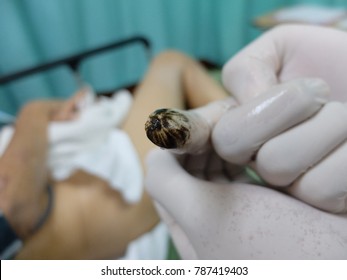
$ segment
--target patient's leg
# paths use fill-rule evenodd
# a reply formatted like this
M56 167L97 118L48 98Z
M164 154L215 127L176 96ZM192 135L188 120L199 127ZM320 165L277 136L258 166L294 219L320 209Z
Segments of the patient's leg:
M207 71L200 64L190 59L184 68L183 77L183 82L186 95L187 105L188 103L189 108L194 108L203 106L210 102L228 97L229 95L225 90L218 82L211 78Z
M174 51L166 51L157 56L152 62L142 82L135 91L134 103L129 116L123 127L130 137L138 153L144 169L146 168L144 162L147 154L154 146L147 138L145 134L144 125L150 113L159 108L184 108L187 104L194 107L201 106L215 100L224 98L228 95L217 83L210 78L204 68L198 63L189 57L181 53ZM142 224L145 230L149 229L158 222L158 217L148 194L145 191L142 199L137 206L132 208L133 215L138 220L143 221L147 224Z
M145 134L144 125L150 113L159 108L169 107L184 108L184 96L182 80L183 67L186 62L186 57L175 52L165 52L156 57L152 62L142 82L137 88L134 94L134 103L129 116L124 124L123 128L131 138L138 152L142 164L148 151L154 147L154 146L147 138Z
M151 64L142 82L135 91L135 97L133 106L129 116L123 127L125 131L129 134L138 152L143 163L147 152L155 146L149 141L145 135L144 125L150 113L159 108L183 108L187 105L192 108L202 106L212 101L224 98L228 96L225 90L209 76L207 72L198 62L183 54L175 51L167 51L158 55Z

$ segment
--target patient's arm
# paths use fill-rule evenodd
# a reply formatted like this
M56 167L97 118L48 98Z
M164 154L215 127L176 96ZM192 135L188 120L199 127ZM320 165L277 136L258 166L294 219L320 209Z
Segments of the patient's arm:
M129 242L145 233L155 226L159 220L150 198L145 191L140 201L133 205L126 204L119 193L109 188L106 182L87 174L83 174L79 171L76 175L80 176L78 181L74 176L63 182L56 183L54 187L55 198L53 211L48 221L37 234L30 237L17 257L24 259L33 258L46 259L50 258L59 259L113 258L122 256ZM190 106L198 106L216 99L224 98L225 94L222 90L218 90L201 67L189 58L176 52L167 52L160 55L152 62L144 80L134 93L134 102L131 112L122 127L131 138L143 163L146 154L154 145L145 137L144 124L148 115L155 109L163 107L170 107L183 108L186 99ZM193 84L200 85L198 90Z
M46 207L48 202L46 189L47 177L46 161L47 155L47 146L48 144L46 134L47 125L51 116L54 112L61 104L60 102L33 102L26 106L20 113L15 124L15 133L8 147L3 155L0 159L0 207L15 231L21 238L25 238L30 235L35 226Z

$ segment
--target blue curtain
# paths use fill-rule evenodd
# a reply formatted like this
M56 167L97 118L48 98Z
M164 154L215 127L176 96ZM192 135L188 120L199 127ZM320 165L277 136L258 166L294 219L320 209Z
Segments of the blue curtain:
M0 75L4 75L54 59L73 54L120 39L139 34L148 38L152 43L153 54L169 48L181 50L197 58L204 58L222 64L231 56L246 44L260 34L260 30L251 25L255 17L275 9L288 5L300 3L315 3L333 6L346 6L346 0L297 1L291 0L270 0L266 1L248 0L0 0ZM65 67L60 67L44 74L32 76L0 87L0 110L15 115L21 107L30 100L42 98L68 98L76 88L76 83L70 70ZM142 47L134 47L96 57L85 62L81 70L83 78L99 90L106 90L139 80L145 71L148 63Z

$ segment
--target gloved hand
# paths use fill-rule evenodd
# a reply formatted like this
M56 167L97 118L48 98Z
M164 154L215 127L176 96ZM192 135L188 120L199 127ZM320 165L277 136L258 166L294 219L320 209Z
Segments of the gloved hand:
M204 153L194 154L182 154L176 155L168 151L155 150L150 153L147 160L147 168L146 187L156 203L159 213L169 227L172 236L182 258L189 259L285 259L347 258L347 244L345 238L347 215L332 215L319 210L277 191L249 182L236 166L224 161L209 148ZM253 148L290 126L294 125L318 113L326 98L327 88L324 82L309 79L290 82L274 88L246 104L237 108L231 108L229 112L234 112L229 128L236 131L232 138L236 141L246 141ZM199 114L207 120L213 120L221 109L220 100L204 108L197 109L193 112ZM294 106L288 106L283 114L277 114L289 101ZM190 137L199 144L203 135L197 138ZM194 147L191 142L187 142L190 146ZM244 130L238 128L243 126Z
M347 59L347 37L345 32L330 28L306 25L285 25L276 27L265 33L234 56L224 65L222 76L224 85L236 98L239 102L243 103L262 93L274 85L284 82L299 78L311 77L320 78L326 81L331 90L331 99L345 102L347 98L346 90L347 86L347 80L344 75L346 71Z
M347 215L333 215L309 206L291 197L264 187L246 183L235 182L227 183L202 180L187 172L174 155L168 151L158 149L150 152L147 162L148 171L146 183L147 188L154 200L161 217L168 226L172 237L182 259L347 259L346 231L347 225ZM200 173L206 173L201 168ZM219 172L222 177L223 170Z
M276 28L266 33L235 56L226 64L223 70L223 81L225 86L236 98L241 103L246 103L265 92L274 85L292 80L298 77L317 77L323 79L328 85L330 89L330 101L319 113L300 125L292 128L278 136L271 139L256 139L257 132L266 130L267 124L259 123L255 126L248 125L231 111L222 118L214 131L213 137L218 154L229 162L240 164L250 163L263 179L273 186L287 186L286 191L301 200L322 209L337 213L347 211L347 179L345 175L345 167L347 163L347 108L345 102L347 98L346 88L347 84L344 74L347 63L347 35L343 32L328 28L309 26L290 25ZM279 108L279 112L287 110L292 104L288 102L286 106ZM238 120L238 125L230 124L234 121ZM239 142L234 143L236 136ZM255 155L251 161L250 155Z

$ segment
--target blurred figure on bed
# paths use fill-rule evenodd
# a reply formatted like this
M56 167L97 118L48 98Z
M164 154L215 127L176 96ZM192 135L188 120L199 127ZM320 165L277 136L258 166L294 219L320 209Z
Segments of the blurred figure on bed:
M161 224L151 200L143 188L144 158L153 145L144 135L144 123L148 115L157 108L170 107L180 108L201 106L217 99L225 98L226 94L208 75L200 65L184 55L173 51L168 51L159 55L153 60L145 77L132 96L127 91L119 91L112 99L95 98L91 88L85 87L68 101L35 101L25 106L19 114L14 125L2 129L0 139L0 208L3 214L1 224L2 238L1 243L2 258L35 259L103 259L114 258L137 259L161 259L167 256L168 235L165 226Z
M224 100L199 109L210 127L219 128L221 133L229 132L233 124L240 129L231 129L231 136L208 139L209 147L230 148L217 140L248 144L260 138L249 136L243 141L231 141L254 132L267 133L271 127L284 129L269 136L268 141L286 133L288 126L302 127L308 139L304 121L297 119L296 107L305 112L306 105L320 116L325 103L329 104L326 94L329 90L324 81L312 82L295 79L272 87L258 98L235 100L211 78L201 66L185 55L171 51L160 54L153 60L143 80L132 97L125 91L120 91L111 99L95 99L88 86L68 101L38 101L27 105L20 113L13 127L4 128L1 133L0 144L3 153L0 159L0 207L3 215L0 221L1 250L7 258L30 259L106 259L113 258L136 259L161 259L166 257L169 234L157 215L156 208L166 223L182 258L223 259L346 258L346 214L337 215L312 207L306 198L314 198L318 191L308 191L304 198L262 186L260 181L244 175L244 165L227 164L221 155L201 154L196 156L178 157L167 151L155 150L148 156L146 166L144 158L154 145L145 137L144 125L149 114L159 108L197 108L216 100ZM232 86L249 90L254 83L237 75L245 73L252 79L256 69L247 57L230 77ZM235 108L220 118L206 116L209 108L220 117L230 106L231 99ZM230 91L234 95L259 92L235 89ZM156 202L155 206L144 188L144 183ZM329 173L322 172L326 180L331 180ZM260 70L267 78L276 76ZM321 188L329 194L334 188ZM342 58L344 44L339 41ZM303 141L289 141L295 146ZM326 142L331 140L330 134L326 134ZM295 34L287 31L274 34ZM343 175L343 168L335 169ZM228 103L229 107L215 106ZM289 162L286 157L279 162ZM276 120L283 120L280 126ZM263 163L273 163L270 159Z

